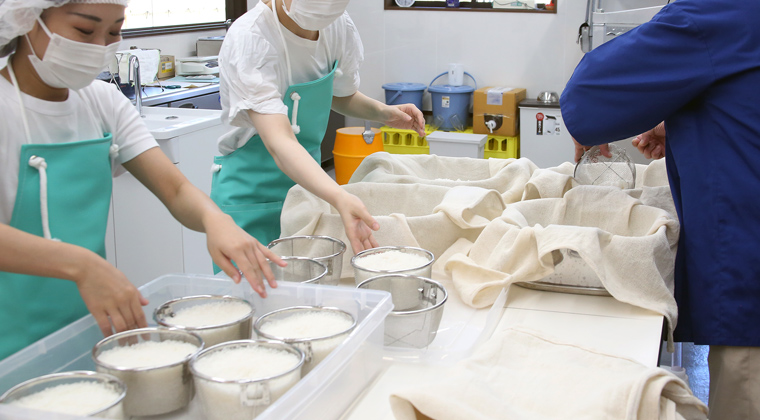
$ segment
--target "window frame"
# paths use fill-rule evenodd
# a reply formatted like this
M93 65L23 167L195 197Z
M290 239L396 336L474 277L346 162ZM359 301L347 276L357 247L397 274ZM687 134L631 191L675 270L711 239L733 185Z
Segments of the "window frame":
M553 10L523 9L495 9L491 7L491 3L487 3L471 1L464 1L460 0L460 7L446 7L446 1L431 1L432 5L418 6L415 4L410 7L401 7L396 4L394 0L384 0L384 10L426 11L450 11L481 12L531 13L548 14L556 14L558 0L554 0L555 6Z
M247 0L225 0L226 21L202 23L196 24L177 25L126 29L122 31L122 38L125 39L149 36L170 34L202 31L228 28L233 21L247 12Z

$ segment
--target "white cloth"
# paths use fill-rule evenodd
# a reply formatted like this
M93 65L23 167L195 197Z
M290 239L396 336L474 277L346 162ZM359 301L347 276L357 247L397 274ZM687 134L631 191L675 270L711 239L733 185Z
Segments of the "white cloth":
M643 204L659 208L667 211L675 217L676 213L667 175L665 163L665 159L658 159L646 165L636 164L636 175L635 188L622 190L633 197L640 199ZM575 164L566 162L559 166L543 169L536 169L532 174L530 179L526 184L522 200L529 200L543 198L556 198L561 197L572 188L579 185L573 178Z
M632 360L567 344L525 329L507 329L497 331L492 338L477 349L474 355L451 368L446 380L400 390L391 394L390 405L397 420L433 419L438 420L545 420L568 419L603 420L706 420L707 408L689 389L683 381L664 369L646 367Z
M673 276L679 229L678 221L664 210L645 205L615 187L580 186L570 190L561 198L522 201L508 206L502 215L489 223L468 251L452 255L448 261L440 261L450 273L456 290L465 303L478 308L490 306L504 287L513 283L540 280L554 273L557 252L561 250L574 250L610 294L618 300L662 314L669 322L669 343L677 320L677 308L673 293Z
M374 234L380 246L414 246L429 250L438 258L459 240L474 241L489 221L503 212L505 207L502 198L496 191L473 187L450 188L439 186L419 184L382 184L366 182L341 186L347 191L359 197L381 226ZM353 269L350 264L351 249L340 216L329 204L297 185L290 189L284 202L281 221L281 236L310 235L326 235L342 240L349 246L348 254L343 259L342 278L353 278Z
M486 159L460 158L431 155L400 155L383 152L373 154L364 158L351 177L349 183L366 182L439 185L451 188L455 186L470 186L496 190L501 194L507 204L520 201L526 184L538 167L528 159Z
M60 102L45 101L22 93L33 141L37 144L59 143L99 138L108 131L114 135L114 143L119 146L119 152L114 169L115 174L122 170L120 164L130 160L147 150L158 145L129 100L111 84L95 80L91 85L78 91L70 90L67 100ZM20 107L14 87L4 78L0 76L0 110L3 122L0 126L0 206L0 223L10 224L18 182L19 162L21 146L27 142L22 121ZM93 114L97 120L93 122Z
M234 22L225 36L219 56L220 72L220 89L223 121L236 128L219 138L219 149L221 154L228 154L245 144L256 132L246 110L264 114L287 114L287 108L281 99L289 86L288 72L283 43L277 27L278 23L271 9L260 1L256 6ZM333 95L340 97L350 96L357 91L360 83L359 70L363 57L363 49L358 31L348 14L344 14L319 33L319 40L313 41L301 38L281 26L290 56L293 83L301 83L315 80L328 74L335 62L340 62L333 83Z

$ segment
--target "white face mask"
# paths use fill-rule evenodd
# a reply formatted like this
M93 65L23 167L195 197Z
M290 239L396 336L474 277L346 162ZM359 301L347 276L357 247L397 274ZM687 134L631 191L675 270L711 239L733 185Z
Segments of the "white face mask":
M287 15L300 27L307 30L317 31L325 28L328 26L343 14L350 0L292 0L289 11L283 3L283 8Z
M88 86L95 78L114 58L120 43L116 42L106 46L74 41L50 32L39 17L38 22L50 39L48 46L42 59L38 58L27 36L27 41L32 49L33 54L29 55L30 62L44 83L55 88L67 88L77 90Z

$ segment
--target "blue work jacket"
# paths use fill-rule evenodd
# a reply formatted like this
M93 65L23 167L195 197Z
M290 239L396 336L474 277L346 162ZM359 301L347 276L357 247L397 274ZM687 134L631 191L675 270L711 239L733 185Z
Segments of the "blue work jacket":
M681 227L675 274L675 291L679 309L676 340L715 345L760 346L760 1L698 0L678 0L666 6L650 21L586 54L575 70L561 97L561 109L568 131L580 144L593 145L627 138L645 132L665 120L667 171Z

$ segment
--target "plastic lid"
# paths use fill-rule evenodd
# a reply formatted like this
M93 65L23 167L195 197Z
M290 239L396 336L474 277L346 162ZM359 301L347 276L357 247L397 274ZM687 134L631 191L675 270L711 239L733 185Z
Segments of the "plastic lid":
M420 83L407 83L403 82L401 83L387 83L382 85L382 89L397 91L420 91L420 90L424 91L427 85Z
M445 85L432 85L428 87L428 92L443 93L469 93L474 92L475 88L471 86L463 85L459 86Z

